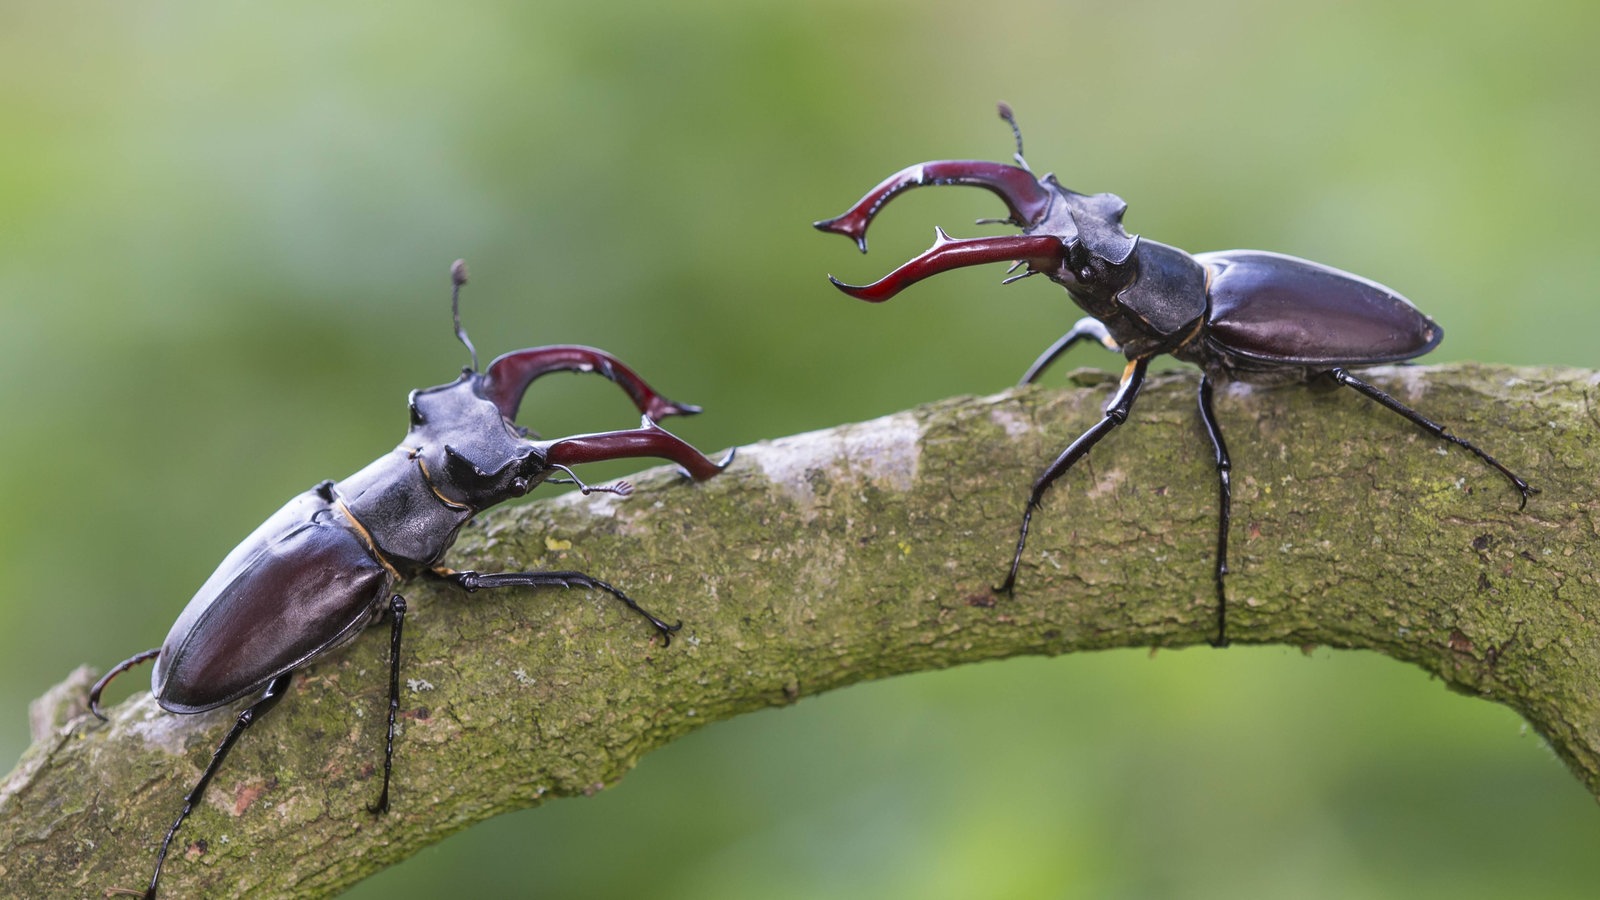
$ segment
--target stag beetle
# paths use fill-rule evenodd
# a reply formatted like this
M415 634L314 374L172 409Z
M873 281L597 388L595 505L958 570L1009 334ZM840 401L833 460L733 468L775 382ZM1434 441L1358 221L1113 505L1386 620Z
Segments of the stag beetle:
M816 229L851 237L865 254L867 228L886 203L904 190L925 185L967 185L988 189L1006 203L1008 218L978 220L1021 227L1022 235L955 239L937 228L934 246L873 284L856 287L828 277L847 296L882 303L919 280L952 269L1000 261L1012 262L1005 284L1039 273L1058 283L1087 315L1035 360L1019 383L1032 384L1050 364L1078 342L1091 339L1128 358L1119 386L1098 422L1065 449L1036 479L1025 507L1010 571L994 592L1009 595L1014 589L1032 518L1047 490L1098 442L1127 419L1151 359L1164 353L1201 367L1197 406L1215 454L1220 510L1215 559L1217 630L1213 646L1227 645L1225 578L1231 501L1230 460L1212 405L1213 383L1234 380L1266 384L1318 380L1349 387L1409 420L1434 437L1460 446L1506 477L1521 495L1521 507L1538 491L1492 456L1349 372L1350 368L1411 360L1435 348L1443 336L1439 326L1391 288L1319 263L1266 251L1238 250L1193 254L1125 232L1122 222L1127 203L1113 193L1081 194L1065 188L1052 173L1037 178L1023 158L1021 133L1010 107L1002 102L998 112L1014 132L1016 165L966 160L929 161L890 175L840 216L814 223Z
M699 413L701 408L669 401L613 356L601 350L573 345L544 346L506 353L479 373L477 354L460 323L459 291L468 278L459 260L452 267L452 313L457 337L470 353L471 365L451 384L413 391L409 399L410 428L399 447L342 481L324 481L290 501L231 552L183 610L160 648L138 654L112 668L90 691L90 709L103 721L98 698L112 678L153 657L152 693L165 711L194 715L257 694L222 740L161 844L145 897L154 897L171 841L243 732L281 700L293 672L351 640L388 612L391 619L389 702L382 791L370 812L387 812L399 687L399 659L406 602L393 588L415 576L433 576L470 592L495 587L577 587L606 592L649 621L668 645L681 623L669 625L610 584L577 571L537 571L489 574L448 569L439 563L464 526L478 513L547 483L576 483L583 492L632 493L628 482L598 488L582 483L568 466L621 458L656 457L676 462L697 482L711 478L731 463L732 453L717 463L654 423L662 417ZM644 416L638 428L537 441L513 421L530 382L557 371L591 372L617 383Z

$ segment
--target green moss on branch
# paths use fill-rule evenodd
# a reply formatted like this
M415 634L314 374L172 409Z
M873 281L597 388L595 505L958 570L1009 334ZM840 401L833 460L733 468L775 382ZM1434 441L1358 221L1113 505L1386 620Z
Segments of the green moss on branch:
M393 813L371 817L385 703L387 628L307 668L283 703L241 742L175 846L163 883L177 896L326 895L487 816L610 785L646 753L706 723L855 682L985 659L1114 647L1201 645L1211 634L1216 477L1194 408L1193 374L1153 377L1126 425L1059 483L1036 521L1016 598L996 599L988 588L1003 575L1026 488L1043 463L1098 417L1106 384L953 399L877 420L745 447L729 472L698 486L656 469L629 500L573 495L492 511L464 536L450 564L484 571L576 567L602 576L685 628L667 649L648 626L600 594L509 590L464 596L430 584L411 585ZM1519 513L1516 494L1497 474L1348 391L1234 388L1216 397L1235 466L1230 632L1235 641L1367 648L1422 666L1456 689L1511 705L1539 730L1593 792L1600 793L1600 478L1600 375L1586 371L1465 367L1376 371L1375 382L1489 449L1544 491ZM0 881L20 896L88 895L144 884L157 841L234 713L168 717L141 693L99 726L81 714L87 671L41 701L35 745L0 788Z

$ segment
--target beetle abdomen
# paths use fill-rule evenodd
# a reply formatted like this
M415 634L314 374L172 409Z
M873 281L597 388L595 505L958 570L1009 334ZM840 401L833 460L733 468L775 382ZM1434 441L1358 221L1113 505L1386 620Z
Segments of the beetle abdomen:
M1234 250L1195 255L1210 273L1209 294L1208 340L1226 353L1280 365L1303 365L1319 367L1372 365L1414 358L1434 348L1442 338L1442 329L1398 293L1378 283L1314 262L1266 251Z
M153 691L164 710L190 714L219 706L263 688L268 681L354 636L372 620L393 581L391 574L378 563L344 518L313 491L298 496L262 525L223 561L181 614L163 646L153 674Z

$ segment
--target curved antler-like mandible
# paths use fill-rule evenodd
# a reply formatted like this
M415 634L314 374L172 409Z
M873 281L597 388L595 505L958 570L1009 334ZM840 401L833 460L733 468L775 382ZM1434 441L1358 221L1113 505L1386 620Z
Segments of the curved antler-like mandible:
M575 436L537 443L545 450L547 462L554 466L567 466L614 459L645 457L661 458L677 463L696 481L704 481L714 476L730 464L734 455L732 450L722 461L713 461L686 442L656 425L647 414L638 429Z
M906 168L884 180L844 213L834 218L815 222L814 227L822 231L844 235L853 239L864 254L867 250L866 231L872 220L888 201L906 189L927 185L966 185L984 188L996 194L1008 207L1012 224L1025 228L1043 219L1053 194L1030 172L1020 167L985 161L961 160L943 160L923 163Z
M701 412L701 407L672 401L660 395L636 373L611 354L595 348L576 345L551 345L506 353L492 361L484 376L484 395L497 406L506 419L515 420L522 398L532 381L546 374L559 371L590 372L600 375L617 384L625 391L641 413L654 420L674 415L689 415Z
M1066 247L1058 237L1041 234L952 239L941 229L936 229L936 241L930 249L894 270L875 283L864 286L847 285L829 274L830 281L843 292L852 297L871 302L883 302L917 281L953 269L999 261L1011 261L1027 263L1033 271L1048 271L1063 259Z

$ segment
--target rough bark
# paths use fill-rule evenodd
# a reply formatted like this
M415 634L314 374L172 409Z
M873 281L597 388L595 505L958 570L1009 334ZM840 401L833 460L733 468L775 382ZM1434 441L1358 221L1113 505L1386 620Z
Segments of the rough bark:
M1043 464L1097 418L1111 385L1101 373L1076 373L1075 388L956 398L876 420L744 447L728 472L700 486L654 469L631 498L565 496L491 511L466 533L449 563L486 571L574 567L602 576L685 627L669 648L615 601L589 592L502 590L466 596L432 584L410 584L393 812L373 817L386 697L386 626L306 668L278 707L244 737L174 846L162 884L171 896L325 896L480 819L561 796L595 792L618 780L642 755L703 724L868 679L1001 657L1118 647L1202 645L1213 633L1216 475L1195 409L1193 372L1153 377L1128 421L1058 485L1036 520L1016 597L996 598L989 589L1004 573L1026 489ZM1451 688L1510 705L1538 729L1592 792L1600 793L1600 374L1587 371L1475 367L1376 369L1372 380L1494 453L1543 491L1519 512L1516 492L1495 472L1349 391L1231 387L1216 398L1234 465L1230 634L1235 641L1371 649L1425 668ZM140 691L100 725L82 713L89 672L83 669L36 705L36 742L0 788L0 884L13 896L99 896L107 887L143 888L160 838L237 709L187 717L165 715Z

